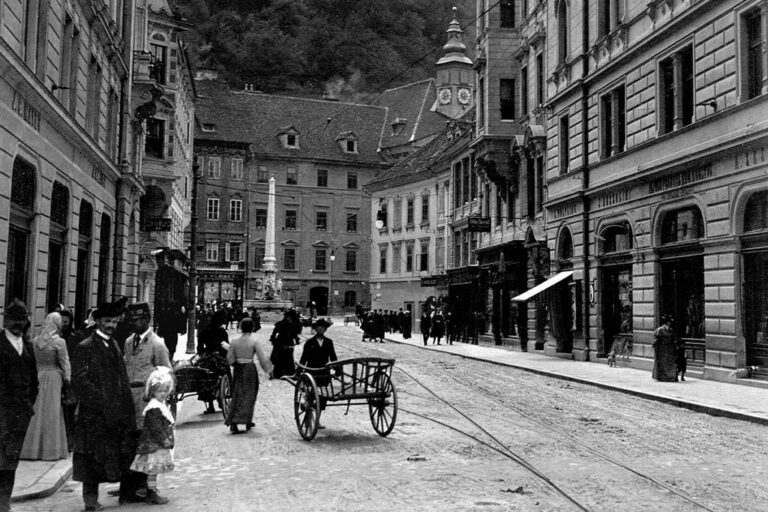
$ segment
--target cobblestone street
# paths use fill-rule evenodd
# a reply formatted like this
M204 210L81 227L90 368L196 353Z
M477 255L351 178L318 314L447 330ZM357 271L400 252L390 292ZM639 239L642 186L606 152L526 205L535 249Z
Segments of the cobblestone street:
M256 411L256 427L246 435L230 436L220 415L202 416L204 406L193 397L186 400L179 412L175 472L160 477L159 490L172 500L163 510L257 511L262 510L503 510L760 511L768 498L765 461L768 450L764 426L694 412L611 391L397 344L361 344L358 327L335 325L329 330L340 358L373 355L397 358L394 378L400 406L395 430L385 439L374 433L365 407L331 407L322 413L323 428L311 444L300 439L293 418L293 390L287 382L262 380ZM16 512L82 509L79 483L69 482L51 498L16 504ZM102 485L101 502L108 508L128 512L146 509L148 505L117 505L117 499L106 495L116 484ZM264 339L271 330L267 327L258 334Z

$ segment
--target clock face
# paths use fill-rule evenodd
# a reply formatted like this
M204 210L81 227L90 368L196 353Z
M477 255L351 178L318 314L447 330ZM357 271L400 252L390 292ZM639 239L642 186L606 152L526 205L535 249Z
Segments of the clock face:
M451 99L451 90L449 89L441 89L439 92L439 100L440 104L446 104L450 103Z
M469 104L471 100L471 93L469 89L465 88L460 88L458 91L458 101L462 104Z

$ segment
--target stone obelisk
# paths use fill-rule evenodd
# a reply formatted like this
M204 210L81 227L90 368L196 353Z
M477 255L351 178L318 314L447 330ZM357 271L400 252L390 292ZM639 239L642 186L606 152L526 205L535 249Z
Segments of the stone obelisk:
M264 298L271 299L275 298L274 297L276 270L275 241L275 177L271 176L269 182L267 218L265 249L265 255L263 260L264 284L265 296L268 290L270 290L272 296Z

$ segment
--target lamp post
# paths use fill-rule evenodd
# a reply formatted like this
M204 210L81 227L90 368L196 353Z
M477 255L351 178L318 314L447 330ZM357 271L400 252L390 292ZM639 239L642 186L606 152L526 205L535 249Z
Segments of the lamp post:
M328 284L328 294L327 309L327 313L329 317L331 316L332 306L332 299L333 295L332 288L332 279L333 263L335 260L335 256L334 251L332 248L329 258L330 263L329 267Z
M201 179L199 163L195 162L192 167L193 173L193 178L191 194L190 240L190 261L189 276L188 299L188 313L187 342L186 353L191 354L195 353L196 302L197 280L197 271L196 267L197 253L197 229L198 215L197 194L198 184Z

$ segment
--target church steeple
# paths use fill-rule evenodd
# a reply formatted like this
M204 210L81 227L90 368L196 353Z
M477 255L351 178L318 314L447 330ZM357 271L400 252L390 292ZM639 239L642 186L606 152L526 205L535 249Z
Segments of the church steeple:
M463 42L463 31L457 19L457 8L453 6L453 18L447 30L447 41L443 48L444 55L436 62L437 74L437 100L435 110L451 118L458 118L462 116L472 107L474 98L473 85L474 74L472 68L472 61L466 54L467 47Z

